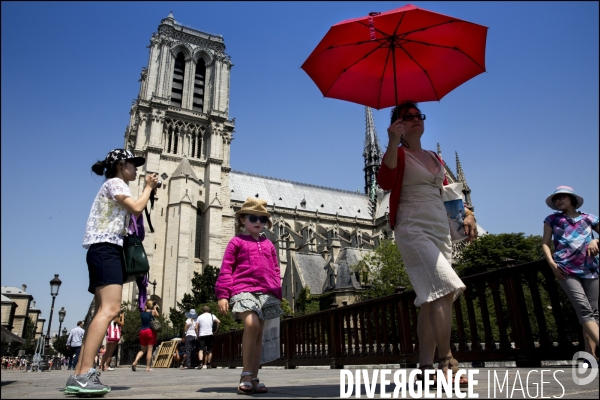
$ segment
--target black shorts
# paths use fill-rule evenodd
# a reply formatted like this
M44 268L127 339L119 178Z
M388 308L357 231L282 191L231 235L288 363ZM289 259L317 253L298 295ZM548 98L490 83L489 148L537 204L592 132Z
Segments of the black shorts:
M213 342L213 335L208 335L204 336L200 336L199 339L199 350L202 351L212 352Z
M89 248L87 253L86 260L88 266L89 278L89 284L88 291L94 295L97 287L113 284L123 285L123 274L124 266L123 247L118 245L104 242L92 244Z

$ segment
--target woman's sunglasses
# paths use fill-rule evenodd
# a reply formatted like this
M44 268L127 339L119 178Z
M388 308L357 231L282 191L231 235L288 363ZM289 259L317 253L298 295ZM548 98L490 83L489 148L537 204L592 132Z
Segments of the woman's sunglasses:
M269 218L265 216L247 215L246 216L249 220L251 223L255 223L258 221L260 221L260 223L265 224L269 219Z

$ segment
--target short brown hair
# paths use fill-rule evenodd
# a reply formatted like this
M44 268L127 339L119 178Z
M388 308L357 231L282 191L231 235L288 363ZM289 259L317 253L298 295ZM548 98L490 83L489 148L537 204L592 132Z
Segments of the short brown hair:
M409 109L413 108L417 109L420 114L421 112L422 111L418 108L417 103L410 101L405 101L398 105L392 109L390 117L391 119L390 125L394 123L397 119L404 115Z

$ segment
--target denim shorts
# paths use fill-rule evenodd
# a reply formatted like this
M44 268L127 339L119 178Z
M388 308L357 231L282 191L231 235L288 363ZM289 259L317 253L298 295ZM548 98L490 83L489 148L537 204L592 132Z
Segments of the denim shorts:
M106 242L92 244L89 248L87 253L86 260L88 266L89 278L89 284L88 291L95 295L95 288L112 284L123 285L123 275L124 263L123 250L122 246Z

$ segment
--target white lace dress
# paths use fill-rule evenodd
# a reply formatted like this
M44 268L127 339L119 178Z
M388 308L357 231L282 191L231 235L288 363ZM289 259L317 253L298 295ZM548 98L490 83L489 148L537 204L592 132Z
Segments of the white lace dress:
M432 174L420 161L407 151L403 185L394 227L395 239L403 260L412 285L417 295L415 302L416 307L440 298L454 291L454 300L467 288L451 266L452 250L449 226L445 208L440 191L443 187L444 169L435 156L430 154L437 162L436 174Z

